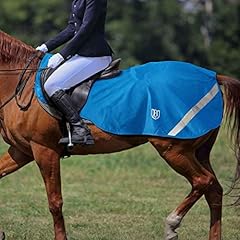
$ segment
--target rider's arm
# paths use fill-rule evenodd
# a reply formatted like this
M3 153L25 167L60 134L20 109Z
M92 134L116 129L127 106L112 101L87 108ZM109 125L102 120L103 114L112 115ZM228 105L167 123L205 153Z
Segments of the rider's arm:
M82 23L78 31L71 41L60 51L60 54L66 59L67 59L74 55L82 44L89 38L94 27L98 20L99 16L101 13L103 9L102 10L102 5L100 0L86 0L86 8L84 14Z
M71 15L70 16L68 23L68 26L62 31L53 38L46 42L45 44L47 47L49 52L55 49L68 41L73 38L75 29L74 22Z

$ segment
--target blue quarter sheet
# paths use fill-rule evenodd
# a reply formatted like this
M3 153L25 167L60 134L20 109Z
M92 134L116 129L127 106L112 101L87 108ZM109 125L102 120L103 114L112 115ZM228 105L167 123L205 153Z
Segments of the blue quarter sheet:
M97 127L107 132L120 135L146 135L177 138L182 139L195 138L203 135L221 124L223 113L223 103L222 94L216 80L216 72L188 63L175 61L164 61L162 62L153 62L142 65L132 67L122 71L121 75L111 79L102 80L98 80L93 86L87 101L80 114L84 118L89 120L94 123ZM39 89L36 78L36 94L39 100L45 102Z

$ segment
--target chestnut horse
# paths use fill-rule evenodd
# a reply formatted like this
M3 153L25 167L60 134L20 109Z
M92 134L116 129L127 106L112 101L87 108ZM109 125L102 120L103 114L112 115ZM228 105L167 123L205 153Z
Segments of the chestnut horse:
M3 138L10 146L8 150L0 159L0 178L1 178L19 169L34 160L35 160L39 168L44 181L48 198L49 208L52 215L54 224L55 240L67 240L62 208L63 203L61 189L60 160L64 149L57 144L61 136L59 121L54 118L44 111L34 96L31 99L34 82L34 68L36 71L40 58L30 58L37 53L35 49L8 35L0 31L0 112L1 134ZM146 136L119 136L110 134L103 131L93 125L89 125L96 143L92 146L75 146L71 155L79 155L109 153L121 151L149 142L153 145L158 152L175 171L182 175L190 182L192 189L190 193L174 211L167 218L164 240L172 240L179 239L176 230L179 226L183 218L194 204L204 195L208 204L211 213L209 239L212 240L221 240L221 234L222 188L217 179L211 166L209 158L210 152L218 134L218 128L212 130L205 135L197 138L187 140ZM229 77L217 75L217 82L224 87L225 105L228 119L233 119L233 124L230 129L235 132L235 142L237 161L239 166L238 152L240 139L239 135L240 129L240 82ZM20 70L24 68L29 59L31 59L30 65L32 70L31 74L27 71L29 79L25 87L22 91L17 88L19 81ZM26 109L20 109L19 105L24 104L31 101L31 104ZM238 180L240 172L238 165L234 180ZM16 92L21 91L21 97L14 96ZM4 239L4 233L0 232L0 240Z

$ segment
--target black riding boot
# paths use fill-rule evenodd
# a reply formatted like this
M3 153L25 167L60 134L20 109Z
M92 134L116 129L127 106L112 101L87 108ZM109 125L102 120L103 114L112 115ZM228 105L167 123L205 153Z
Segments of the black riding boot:
M71 100L70 96L67 94L62 90L58 90L50 97L51 101L55 104L58 110L63 114L66 119L70 124L72 129L72 143L75 144L85 144L89 145L90 144L94 144L94 140L88 127L87 126L80 117L78 113L74 107ZM70 142L69 141L68 137L64 137L60 139L59 144L67 144Z

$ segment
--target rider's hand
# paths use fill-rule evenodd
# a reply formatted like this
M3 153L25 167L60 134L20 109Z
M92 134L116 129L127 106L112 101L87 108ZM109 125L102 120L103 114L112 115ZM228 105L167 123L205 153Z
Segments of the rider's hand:
M45 44L41 44L43 45L37 47L36 50L41 51L44 53L48 52L48 49L46 45Z
M56 53L58 54L54 54L49 60L48 63L48 67L51 68L55 68L63 62L64 60L63 56L59 53Z

